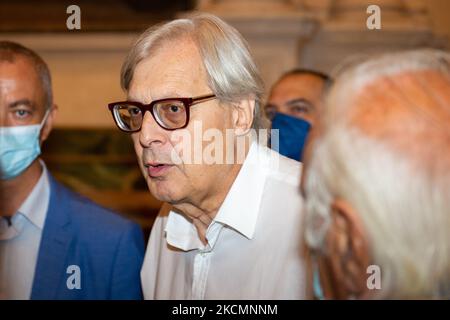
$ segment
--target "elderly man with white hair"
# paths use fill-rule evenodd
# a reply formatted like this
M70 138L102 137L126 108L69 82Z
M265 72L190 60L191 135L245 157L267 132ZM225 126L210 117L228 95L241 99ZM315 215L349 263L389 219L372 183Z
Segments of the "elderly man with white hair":
M215 16L206 14L196 15L152 27L141 35L123 64L121 82L129 100L108 104L119 129L131 133L141 170L153 196L168 203L161 211L153 226L141 275L145 299L300 299L305 297L305 280L301 246L301 234L302 200L298 192L301 169L300 163L281 156L258 142L266 135L263 131L258 138L252 129L265 128L261 110L262 82L244 39L236 30Z
M318 297L346 299L351 298L371 299L376 298L450 298L450 54L429 49L381 55L343 69L329 93L322 119L306 152L305 174L302 183L302 191L306 201L305 237L310 250L314 292Z

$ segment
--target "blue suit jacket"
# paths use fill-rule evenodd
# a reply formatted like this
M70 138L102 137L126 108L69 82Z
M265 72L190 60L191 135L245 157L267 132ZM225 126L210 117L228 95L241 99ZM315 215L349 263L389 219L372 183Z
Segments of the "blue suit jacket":
M95 204L89 200L72 192L57 182L49 174L50 188L50 198L48 211L43 230L31 294L31 299L141 299L140 270L143 262L144 246L142 231L139 226ZM80 288L74 285L74 277L78 277Z

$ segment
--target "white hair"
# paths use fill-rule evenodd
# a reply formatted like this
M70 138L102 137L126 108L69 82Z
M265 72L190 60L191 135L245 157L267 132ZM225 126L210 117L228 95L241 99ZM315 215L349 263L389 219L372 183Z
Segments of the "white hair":
M121 74L121 85L124 90L128 91L136 67L141 61L155 53L165 43L186 38L192 39L198 46L206 72L209 86L221 102L238 102L245 97L255 99L255 111L253 125L253 129L268 128L268 121L261 109L262 96L264 91L262 79L250 53L247 43L237 30L214 15L203 13L196 13L181 19L178 19L151 27L140 36L130 51L122 67Z
M440 127L427 126L428 132L434 130L442 137L441 146L446 148L442 157L437 154L440 150L433 149L434 153L420 159L415 158L413 152L400 152L388 142L378 137L370 137L359 128L350 123L350 118L357 105L352 105L352 99L368 85L385 76L394 76L406 72L426 70L436 71L446 78L450 89L449 69L450 55L436 50L418 50L402 53L386 54L351 67L338 76L327 100L328 105L324 112L323 134L315 141L310 164L305 183L307 216L305 226L305 235L308 245L326 255L325 239L330 223L330 205L334 198L342 198L349 202L359 215L367 234L373 262L381 268L382 288L378 297L387 298L424 297L435 298L448 298L450 293L450 162L448 152L450 145L450 123ZM414 148L426 153L430 150L427 141L416 141ZM448 116L443 122L450 120L450 105L442 105ZM407 108L420 109L420 104L410 103ZM426 94L438 99L431 91ZM383 137L388 139L396 137Z

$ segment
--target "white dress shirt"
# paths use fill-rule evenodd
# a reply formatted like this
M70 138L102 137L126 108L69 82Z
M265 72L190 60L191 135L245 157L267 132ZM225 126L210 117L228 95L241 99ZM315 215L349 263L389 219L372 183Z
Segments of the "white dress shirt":
M191 220L168 205L164 206L154 223L149 241L141 275L145 299L301 299L305 297L305 276L304 265L301 253L301 225L303 205L299 190L301 164L282 156L271 150L253 143L242 167L222 205L206 232L207 245L203 245Z
M22 300L30 298L38 255L40 242L49 202L50 194L50 188L47 170L43 162L41 161L43 171L39 180L19 209L13 216L11 220L12 224L10 227L3 218L0 227L0 299L20 299Z

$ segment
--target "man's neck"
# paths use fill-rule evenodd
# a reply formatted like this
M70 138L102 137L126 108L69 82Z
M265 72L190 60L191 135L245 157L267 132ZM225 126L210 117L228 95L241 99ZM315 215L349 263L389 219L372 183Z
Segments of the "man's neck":
M39 180L43 169L37 158L21 175L9 180L0 180L0 216L6 217L10 217L14 215L29 195Z
M238 174L243 164L235 164L230 167L230 170L226 170L226 173L221 181L219 188L210 192L207 196L200 200L181 203L172 205L177 209L187 216L192 219L193 223L197 230L199 237L203 244L207 245L206 232L209 226L217 214L228 193Z
M216 181L221 181L221 183L216 183L217 189L212 190L208 190L207 194L200 199L196 199L182 203L172 205L174 207L193 220L193 223L197 230L199 237L203 244L207 245L206 232L209 226L217 214L239 173L243 165L243 164L237 161L235 163L227 166L228 168L223 170L223 176ZM250 144L247 144L245 150L245 158L247 157L250 149ZM236 149L234 154L237 154Z

